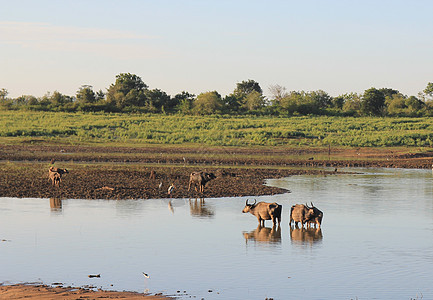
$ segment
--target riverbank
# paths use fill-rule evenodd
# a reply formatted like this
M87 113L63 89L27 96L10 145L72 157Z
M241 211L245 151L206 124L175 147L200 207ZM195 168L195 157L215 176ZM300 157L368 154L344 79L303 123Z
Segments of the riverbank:
M125 299L136 300L140 299L145 300L165 300L174 299L176 298L160 295L151 295L133 292L128 292L124 291L122 292L98 290L93 289L70 287L53 287L45 285L35 284L17 284L15 285L0 285L0 299L29 299L48 300L61 299L65 300L86 299Z
M0 146L0 197L13 197L77 199L150 199L174 197L179 198L255 196L283 193L290 191L263 185L266 179L286 177L295 175L308 174L338 175L343 167L431 168L433 159L431 152L415 152L411 149L353 148L255 148L158 146L136 147L108 147L34 144L4 145ZM203 194L188 190L189 173L202 170L214 173L217 178L208 183ZM63 176L60 188L52 186L48 178L48 170L50 166L68 169L69 173ZM174 185L175 189L171 195L167 193L169 185Z

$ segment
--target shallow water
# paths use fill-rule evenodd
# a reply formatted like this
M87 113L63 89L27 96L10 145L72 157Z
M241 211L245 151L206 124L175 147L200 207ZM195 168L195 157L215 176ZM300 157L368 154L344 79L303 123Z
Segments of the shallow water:
M433 299L433 288L430 277L433 267L433 176L431 170L375 169L345 169L359 174L323 176L300 176L268 181L269 184L290 189L291 193L282 195L257 197L258 201L277 202L283 205L282 228L273 230L268 222L265 228L257 228L257 220L251 215L241 213L247 198L229 198L207 199L203 202L185 199L141 200L73 200L0 198L0 282L8 283L27 282L60 283L77 286L91 285L105 289L143 291L173 295L210 299L323 299ZM312 202L325 213L321 230L289 230L288 217L291 204ZM101 278L88 278L89 274L101 274ZM150 278L145 278L141 272L149 273Z

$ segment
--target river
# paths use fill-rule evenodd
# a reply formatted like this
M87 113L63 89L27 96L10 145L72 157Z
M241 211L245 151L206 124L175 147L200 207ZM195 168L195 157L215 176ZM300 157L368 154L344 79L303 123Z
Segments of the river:
M303 175L280 179L269 180L267 184L289 189L291 193L271 196L253 197L191 199L109 200L0 198L0 283L38 282L68 286L93 286L99 288L175 295L183 299L266 299L433 299L431 276L433 266L433 175L431 170L381 169L341 169L345 174L322 176ZM241 212L247 199L283 204L282 227L273 229L269 220L264 228L259 228L255 217ZM291 204L311 202L324 213L321 230L289 228L288 223ZM98 278L88 278L99 273Z

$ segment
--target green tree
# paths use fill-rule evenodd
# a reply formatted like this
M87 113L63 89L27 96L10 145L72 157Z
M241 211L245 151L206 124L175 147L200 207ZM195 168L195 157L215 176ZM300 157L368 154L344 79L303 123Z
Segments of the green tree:
M425 95L430 96L428 97L433 98L433 83L431 82L429 82L426 87L423 91Z
M361 111L361 97L359 94L355 93L347 93L340 96L344 98L344 103L342 108L343 112L347 115L359 115Z
M123 109L126 107L144 107L146 104L146 97L145 92L149 87L143 82L141 78L136 75L128 73L122 73L118 75L117 74L115 83L110 85L109 89L107 90L106 99L107 103L116 107L119 109Z
M333 97L332 100L332 107L342 110L343 108L343 106L345 102L345 98L342 96L336 96L338 97Z
M145 91L146 101L146 107L149 112L156 112L160 113L161 112L168 107L169 109L171 108L170 97L169 95L168 95L164 92L158 89L154 89L152 90L147 90Z
M208 92L199 94L195 100L193 104L193 112L196 114L204 115L217 114L221 113L221 111L223 106L223 102L221 96L218 92L214 91L210 92Z
M259 84L255 81L250 79L251 80L243 81L237 84L237 86L233 93L235 95L241 98L242 99L246 97L249 94L254 91L259 93L260 95L264 93L263 92Z
M76 98L79 103L95 103L97 100L96 94L94 92L92 86L88 85L82 85L78 91L76 93Z
M310 103L319 109L323 109L328 107L331 106L332 102L332 97L329 96L325 91L321 90L316 90L318 91L313 91L306 93L305 98L305 102Z
M385 105L385 95L379 90L375 88L370 88L364 92L361 102L361 108L362 112L366 115L370 115L379 116L383 114L383 110Z
M55 90L52 94L48 93L46 94L40 102L41 104L46 105L49 110L58 111L62 111L64 106L67 104L72 103L73 101L72 97L63 94Z
M258 92L261 96L263 92L260 86L256 81L252 80L248 80L237 83L236 89L229 95L224 99L224 104L226 111L234 113L241 113L246 110L245 102L245 98L252 92Z
M277 105L277 110L282 114L286 114L290 115L293 114L298 111L299 106L303 101L303 96L304 92L292 91L291 91L277 102L276 107Z
M0 101L2 101L2 102L6 100L7 99L7 95L9 94L7 90L5 88L1 88L0 91Z
M254 111L264 107L266 102L265 99L262 94L256 91L252 91L248 95L247 94L243 100L243 107L248 111Z
M182 113L186 114L190 113L193 107L193 103L195 99L195 95L184 91L180 93L175 95L172 99L173 99L172 105L174 105L174 106L173 110Z
M396 90L389 88L382 88L378 90L381 91L384 95L386 97L392 97L394 95L399 94L401 93L397 90Z

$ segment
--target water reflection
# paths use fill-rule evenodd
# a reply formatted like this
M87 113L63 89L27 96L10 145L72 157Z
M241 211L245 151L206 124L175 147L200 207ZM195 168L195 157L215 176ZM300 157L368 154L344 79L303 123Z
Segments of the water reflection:
M271 228L258 225L258 226L255 230L248 232L243 232L244 237L246 241L246 242L251 241L261 243L268 243L270 244L281 243L281 226L274 226Z
M323 238L322 231L322 230L318 228L306 227L308 228L294 226L290 226L290 235L292 244L307 245L312 246L316 243L321 242Z
M193 202L191 199L189 200L190 212L193 217L207 218L211 218L214 216L214 212L212 208L206 204L204 198L200 198L200 201L196 198Z
M62 200L60 198L56 198L56 197L54 198L50 198L50 207L52 211L61 211L62 209Z

